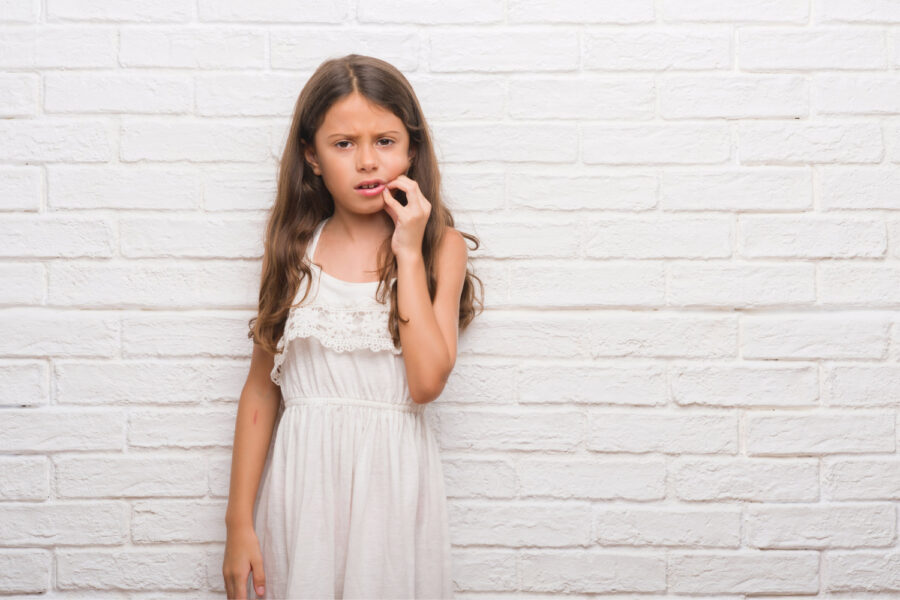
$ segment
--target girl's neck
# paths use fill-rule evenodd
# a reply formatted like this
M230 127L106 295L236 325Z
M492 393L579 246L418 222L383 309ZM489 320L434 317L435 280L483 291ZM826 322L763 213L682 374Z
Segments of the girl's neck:
M391 217L383 210L375 214L364 215L349 213L336 208L334 213L328 220L327 226L331 238L341 240L345 243L352 246L374 247L379 245L393 233L394 227Z

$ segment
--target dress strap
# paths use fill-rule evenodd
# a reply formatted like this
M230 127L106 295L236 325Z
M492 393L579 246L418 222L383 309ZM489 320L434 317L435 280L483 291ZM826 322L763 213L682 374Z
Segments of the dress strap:
M319 238L325 223L331 218L328 217L324 219L317 225L312 238L307 246L307 252L306 252L308 261L312 263L314 255L315 249L317 246Z

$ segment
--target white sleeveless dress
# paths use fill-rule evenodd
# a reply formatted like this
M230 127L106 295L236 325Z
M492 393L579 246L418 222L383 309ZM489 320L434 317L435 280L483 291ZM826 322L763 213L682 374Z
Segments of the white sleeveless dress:
M427 405L416 404L409 395L402 349L395 349L387 327L389 306L374 299L379 282L356 283L337 279L312 264L312 288L302 305L291 308L270 378L281 387L282 399L252 518L262 551L266 583L265 598L379 598L452 598L451 550L443 473L438 444L423 415ZM310 264L326 218L317 227L306 252ZM299 304L307 283L302 282L293 304ZM252 585L247 597L256 598Z

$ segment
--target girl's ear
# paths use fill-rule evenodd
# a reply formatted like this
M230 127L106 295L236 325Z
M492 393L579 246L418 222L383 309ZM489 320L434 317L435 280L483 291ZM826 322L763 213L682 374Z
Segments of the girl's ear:
M321 170L318 164L315 153L308 145L304 151L304 156L307 163L312 167L313 171L316 175L321 175Z

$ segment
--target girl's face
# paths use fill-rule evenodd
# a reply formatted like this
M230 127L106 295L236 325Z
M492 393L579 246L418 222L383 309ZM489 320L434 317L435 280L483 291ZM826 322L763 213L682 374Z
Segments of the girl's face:
M409 135L401 119L389 110L374 104L360 94L354 92L335 102L326 113L323 122L315 134L314 149L307 147L305 157L317 175L321 176L335 203L355 212L373 213L384 209L384 202L381 193L365 193L357 188L362 183L372 180L388 182L407 172L413 156L409 148Z

